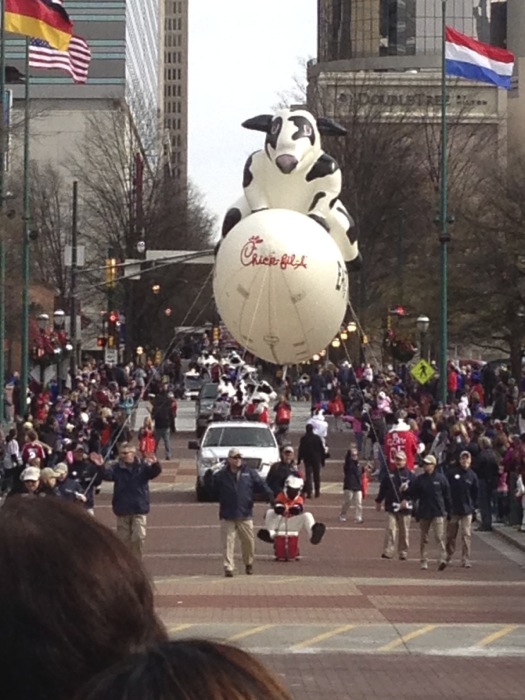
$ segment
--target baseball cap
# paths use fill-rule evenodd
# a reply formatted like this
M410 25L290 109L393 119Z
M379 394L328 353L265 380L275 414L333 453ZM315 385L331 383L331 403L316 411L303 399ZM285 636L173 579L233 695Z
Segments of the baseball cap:
M407 458L406 453L403 451L399 451L395 454L395 458L397 459L401 459L406 460Z
M437 465L437 461L435 456L431 455L427 455L423 460L424 463L429 464Z
M43 478L49 478L56 477L60 474L53 469L49 467L45 467L47 468L42 469L40 475Z
M464 450L459 454L460 458L464 456L471 456L471 454L468 450Z
M294 449L292 446L288 445L288 446L283 447L282 452L285 453L294 453Z
M39 481L41 472L39 468L34 467L28 467L23 470L20 476L21 481Z
M59 476L63 474L68 474L68 465L62 462L55 465L54 471L57 476Z
M240 457L242 456L240 450L237 448L233 447L232 449L231 447L228 453L228 457L232 458L235 457Z

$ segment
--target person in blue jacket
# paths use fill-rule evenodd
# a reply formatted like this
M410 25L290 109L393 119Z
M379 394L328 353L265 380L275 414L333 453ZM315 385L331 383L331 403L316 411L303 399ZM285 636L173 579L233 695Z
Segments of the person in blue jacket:
M242 456L240 450L234 447L229 450L226 465L214 474L208 473L207 478L212 480L213 492L218 496L224 561L225 577L232 577L234 570L234 552L236 535L238 535L241 545L242 556L246 574L251 575L253 571L253 565L255 546L253 526L253 508L255 496L258 493L266 497L267 501L273 504L274 498L273 492L267 485L256 470L242 463Z
M439 552L438 570L442 571L446 568L448 561L446 546L446 523L451 513L451 499L450 486L447 478L436 470L437 460L433 455L427 455L423 460L423 473L417 476L404 492L406 497L400 506L405 507L408 498L417 501L416 510L416 517L419 522L421 538L420 543L420 568L424 570L428 569L427 549L430 529L433 529Z
M135 447L127 443L123 443L120 449L118 462L106 467L101 466L102 480L114 482L112 505L113 511L117 519L117 534L120 538L138 558L142 558L146 535L147 514L150 510L150 500L149 481L161 474L162 468L154 455L147 455L144 460L137 459Z
M451 513L447 525L447 534L446 545L448 563L452 559L456 546L456 539L461 528L462 557L461 561L463 567L470 568L471 564L470 558L471 548L471 522L477 506L479 490L479 484L477 476L471 467L472 457L468 450L463 450L459 456L459 466L447 471L447 477L450 485L451 497Z

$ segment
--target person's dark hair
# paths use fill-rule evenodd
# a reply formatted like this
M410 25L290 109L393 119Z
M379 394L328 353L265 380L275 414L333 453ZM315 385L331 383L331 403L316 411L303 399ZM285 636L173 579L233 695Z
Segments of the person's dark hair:
M58 499L27 499L13 496L0 510L0 675L4 700L69 700L78 688L96 674L130 654L143 651L151 644L166 639L166 632L155 615L151 583L137 559L111 531L78 506Z
M133 656L93 678L74 700L201 700L205 698L212 700L291 700L291 696L268 670L249 653L232 646L205 640L194 639L168 642L152 648L144 654Z

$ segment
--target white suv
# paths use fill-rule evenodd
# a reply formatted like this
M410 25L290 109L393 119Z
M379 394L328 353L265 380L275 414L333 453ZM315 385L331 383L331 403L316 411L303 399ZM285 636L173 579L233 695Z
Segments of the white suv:
M198 501L210 500L213 496L207 491L204 479L206 472L210 470L215 471L223 466L231 447L237 447L241 451L243 464L256 469L264 480L272 464L280 459L279 448L274 433L267 424L247 421L228 421L212 423L208 426L200 444L196 441L189 441L188 448L198 450L196 458L197 473L196 486L196 495Z

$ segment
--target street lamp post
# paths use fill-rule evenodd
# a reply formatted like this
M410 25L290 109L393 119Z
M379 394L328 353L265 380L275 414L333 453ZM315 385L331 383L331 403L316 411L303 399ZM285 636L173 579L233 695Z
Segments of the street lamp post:
M428 332L430 321L429 317L424 315L420 315L416 321L416 326L420 336L420 359L424 359L428 360L428 354L426 350L426 336Z
M38 316L37 321L38 325L41 335L44 336L46 332L48 326L49 320L49 315L45 313L42 313ZM44 364L42 358L40 358L39 367L40 365L40 379L41 391L44 391L45 371ZM45 344L42 345L45 347Z
M54 330L60 335L63 330L65 322L65 311L61 309L56 309L53 315ZM61 375L62 353L62 347L55 348L56 358L56 374L58 394L61 395Z

